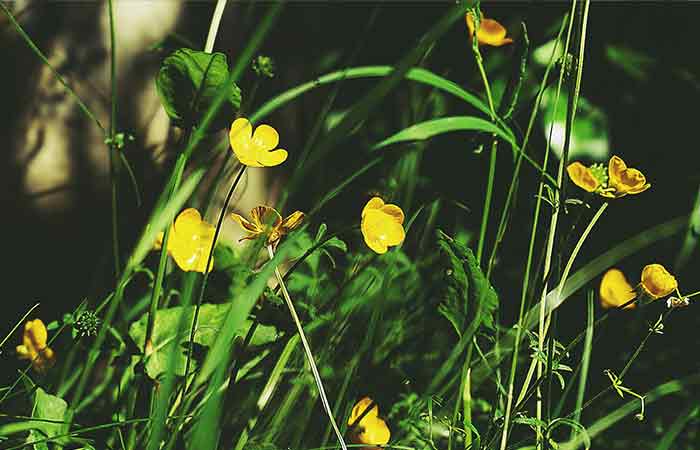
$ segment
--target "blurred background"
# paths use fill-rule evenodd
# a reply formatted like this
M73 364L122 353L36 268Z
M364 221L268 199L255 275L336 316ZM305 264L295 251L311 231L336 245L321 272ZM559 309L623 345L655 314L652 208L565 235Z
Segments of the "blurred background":
M0 164L4 295L0 334L7 332L33 303L41 302L39 314L47 322L76 307L82 299L101 299L112 275L108 158L101 131L83 114L46 67L33 54L4 14L0 14L1 99L0 106ZM700 160L696 146L700 75L696 43L700 4L689 2L595 2L591 5L580 104L570 157L588 163L605 161L614 153L644 172L653 186L648 192L612 204L579 256L579 265L650 227L691 213L700 186ZM213 2L116 1L119 109L118 129L134 137L123 150L134 170L143 200L139 206L127 176L120 178L120 226L123 256L129 251L175 158L179 132L171 127L155 93L154 77L163 58L180 45L202 49L213 10ZM275 78L258 82L250 69L241 80L245 116L276 94L331 71L360 65L392 65L402 57L450 6L451 2L291 2L286 4L271 34L266 38L259 52L275 59ZM356 220L367 196L376 192L392 195L410 216L420 205L442 199L437 225L471 243L479 227L489 158L471 135L453 132L422 144L393 147L392 156L355 181L351 187L325 207L322 214L331 229ZM105 126L109 121L109 33L104 2L4 2L34 41ZM288 209L310 210L328 189L368 162L367 149L376 142L413 123L435 117L475 114L457 100L405 81L375 110L322 168L291 194ZM570 5L556 1L481 2L484 13L506 25L516 44L483 51L497 99L504 89L526 26L531 47L523 90L514 117L522 137L560 22ZM347 80L335 86L315 89L265 119L278 129L292 162L265 178L249 179L235 209L246 212L261 200L273 203L320 116L323 120L320 138L377 80ZM699 310L692 308L671 315L664 335L651 340L629 377L639 392L668 379L698 372ZM524 164L518 197L492 280L501 297L502 323L511 324L516 317L538 176ZM619 366L648 331L644 323L656 320L664 305L654 305L646 310L614 315L594 348L592 393L607 384L602 369ZM460 21L435 46L421 65L479 95L483 93L464 23ZM270 4L229 2L215 47L233 62ZM609 435L607 449L629 448L631 436L658 436L683 403L678 398L651 406L646 423L627 421ZM622 261L621 268L634 284L643 265L655 261L674 268L687 232L684 226L677 233ZM564 114L552 114L553 98L545 97L528 152L536 162L543 161L548 126L563 129ZM561 307L558 338L565 343L585 327L585 296L583 290ZM512 171L512 153L500 151L496 175L495 208L504 203ZM694 249L675 273L685 293L700 289L697 253ZM590 210L573 207L565 226L586 223ZM11 354L1 354L0 366L13 370L16 364ZM697 419L689 429L688 442L699 442ZM330 95L337 95L327 116L321 116ZM493 218L487 248L492 244L497 218ZM571 197L597 202L570 188ZM554 173L558 158L551 158L549 170ZM418 247L409 237L407 253ZM234 241L233 230L226 230L225 239ZM562 150L556 138L552 150ZM692 240L700 231L691 229Z

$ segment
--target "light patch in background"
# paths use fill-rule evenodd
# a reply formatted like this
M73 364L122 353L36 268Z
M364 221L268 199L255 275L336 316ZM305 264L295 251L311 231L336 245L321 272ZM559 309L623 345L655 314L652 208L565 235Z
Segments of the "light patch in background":
M583 97L579 97L578 108L574 123L569 149L569 159L599 161L608 159L610 151L609 146L608 119L606 114L600 109L594 106ZM551 149L557 158L561 158L563 151L566 135L566 121L568 94L565 90L561 92L555 114L555 108L556 90L551 88L544 93L540 107L543 114L543 130L545 138L549 136L551 128Z

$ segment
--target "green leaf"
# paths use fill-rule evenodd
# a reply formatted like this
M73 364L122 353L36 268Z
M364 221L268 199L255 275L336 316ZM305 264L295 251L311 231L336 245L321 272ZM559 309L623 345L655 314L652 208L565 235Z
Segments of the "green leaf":
M444 309L450 310L450 316L456 319L461 328L460 333L465 329L468 311L471 307L477 316L473 320L480 320L482 325L491 330L495 330L495 323L494 314L498 306L498 295L482 271L471 249L443 233L438 231L438 243L443 259L445 279L445 296Z
M226 56L222 53L208 53L181 47L163 61L156 79L157 92L166 111L176 126L185 127L198 124L212 104L219 90L228 79L229 69ZM241 92L237 85L232 82L227 91L224 103L218 112L211 126L211 131L215 131L228 125L233 119L240 106L241 100Z
M49 438L65 434L68 430L68 424L73 412L69 409L66 401L56 396L47 393L39 386L34 393L34 402L32 414L32 418L43 419L40 421L29 421L28 423L32 428L26 442L28 443L45 440ZM38 443L32 447L36 450L44 450L49 448L46 442Z
M175 369L175 373L180 376L184 375L189 337L189 332L176 338L177 328L182 314L186 311L186 323L192 323L194 306L185 308L179 307L158 310L155 317L152 341L152 349L146 360L145 369L149 377L156 379L166 371L169 352L172 346L176 341L179 348ZM203 347L210 347L220 332L231 305L227 304L202 304L199 313L198 324L194 339L194 363L203 356ZM251 341L251 345L262 345L275 341L277 337L277 332L275 328L270 326L258 325ZM129 334L142 352L144 344L148 317L145 313L138 321L133 323L129 329ZM252 322L247 319L236 331L236 335L245 335Z
M453 116L425 121L406 128L378 143L373 148L374 151L393 144L410 141L425 140L437 135L457 131L481 131L495 134L510 144L517 149L518 147L517 143L512 136L491 122L477 117L465 116Z

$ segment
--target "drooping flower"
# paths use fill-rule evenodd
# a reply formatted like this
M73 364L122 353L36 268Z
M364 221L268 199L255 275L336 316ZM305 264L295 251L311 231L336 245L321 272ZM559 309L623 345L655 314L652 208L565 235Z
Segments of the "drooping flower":
M40 373L43 373L55 364L56 357L54 352L47 344L48 335L47 330L43 322L39 319L35 319L30 321L26 322L23 334L23 344L16 347L16 351L20 359L30 360L34 370Z
M214 239L215 227L203 220L199 211L193 208L187 208L180 213L171 227L168 242L168 252L183 271L193 271L204 273ZM162 246L164 233L160 231L153 249L159 250ZM213 256L207 271L212 271L214 264Z
M254 132L251 123L246 118L238 118L232 123L229 135L231 148L236 156L242 164L252 167L269 167L276 166L284 162L287 158L288 154L286 150L282 149L275 149L279 142L279 134L273 127L264 124L257 126Z
M615 268L611 268L606 272L601 280L599 288L599 294L602 307L606 309L620 307L636 297L636 293L633 287L627 280L623 272ZM635 307L635 303L631 303L623 309L630 309Z
M643 293L654 299L663 298L678 289L678 283L674 276L667 271L663 265L659 264L649 264L642 270L640 287Z
M266 245L276 245L282 237L300 225L304 218L304 212L296 211L283 219L281 215L273 208L268 206L259 206L252 209L250 214L251 222L240 215L232 213L231 218L240 224L248 234L240 240L254 239L260 236L267 236Z
M404 218L404 214L399 206L392 204L385 204L381 198L377 197L373 197L368 202L363 209L361 217L361 231L367 245L374 251L379 254L383 254L387 252L389 246L395 246L401 244L405 237L405 232L403 226Z
M498 47L509 44L514 41L510 38L506 37L507 33L506 28L497 21L493 19L484 18L483 12L480 17L479 26L476 32L477 41L479 45L486 45ZM470 39L472 39L475 33L476 24L474 18L473 12L469 11L465 16L466 23L469 33Z
M567 168L567 173L574 184L588 192L592 192L606 198L619 198L629 194L636 194L646 191L650 186L642 172L633 168L628 168L623 160L617 156L612 156L607 165L607 169L601 164L595 164L588 167L579 162L572 162Z
M356 444L365 444L364 449L369 450L380 449L376 446L386 445L389 441L391 435L388 427L385 421L379 417L379 410L378 405L374 404L371 398L365 397L356 403L351 412L348 422L348 426L351 427L350 432L351 441Z

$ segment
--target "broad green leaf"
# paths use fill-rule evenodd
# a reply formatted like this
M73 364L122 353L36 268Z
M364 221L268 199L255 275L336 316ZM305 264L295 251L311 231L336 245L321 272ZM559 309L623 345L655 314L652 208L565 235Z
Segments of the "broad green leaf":
M152 349L146 359L145 369L149 377L156 379L166 371L170 348L175 343L179 347L175 373L180 376L184 375L189 337L189 332L176 338L178 324L183 313L188 314L185 319L188 324L192 322L195 307L177 307L158 310L155 317L152 341ZM197 327L194 337L194 362L202 358L204 347L210 347L220 332L231 304L203 304L200 308ZM133 323L129 329L129 334L142 352L144 344L148 317L145 313L138 321ZM251 345L261 345L275 341L277 337L277 333L274 327L258 325L251 341ZM246 320L236 331L236 335L245 335L251 324L251 320Z
M425 121L406 128L378 143L373 148L374 151L390 145L403 142L425 140L440 134L457 131L479 131L493 133L512 145L514 148L518 148L517 142L513 138L513 137L491 122L480 118L468 116L453 116Z
M32 414L32 418L44 419L40 421L30 421L26 423L32 427L26 442L28 443L40 441L53 437L62 435L67 432L72 412L69 408L66 401L56 396L47 393L39 386L34 393L34 402ZM47 442L41 442L32 446L36 450L44 450L49 448Z
M445 286L445 309L450 311L450 315L461 325L460 336L467 323L467 315L470 309L480 316L473 318L479 320L486 328L495 330L495 321L493 315L498 306L498 295L483 273L471 249L439 231L438 238L438 243L443 258Z
M198 124L212 104L219 90L229 78L229 68L226 56L222 53L208 53L181 47L163 61L156 79L156 86L158 94L167 113L176 125L182 127ZM241 91L235 83L231 82L227 89L224 103L212 123L211 130L215 131L228 125L233 119L240 106L241 100Z

